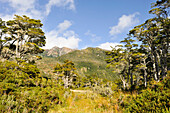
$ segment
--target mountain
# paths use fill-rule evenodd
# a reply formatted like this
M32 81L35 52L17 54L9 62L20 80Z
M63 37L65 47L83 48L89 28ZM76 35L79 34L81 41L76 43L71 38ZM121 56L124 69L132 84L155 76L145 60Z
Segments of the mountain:
M42 55L45 56L52 57L56 57L66 54L70 52L75 51L75 49L72 49L65 47L60 48L56 46L51 49L46 49Z
M112 70L106 68L107 64L105 60L107 56L106 57L105 50L98 48L93 48L89 47L89 48L81 50L77 50L61 56L56 58L58 60L56 61L62 62L67 59L72 61L74 62L77 69L77 71L80 75L84 76L82 75L97 75L98 77L107 79L111 80L115 79L115 74L113 74Z
M81 50L74 50L63 55L56 57L49 57L48 54L44 54L43 52L43 59L37 62L37 65L40 70L43 70L44 75L49 74L49 76L52 76L53 74L53 69L57 62L62 64L65 60L69 60L73 62L74 62L75 65L77 69L77 73L81 76L90 75L96 75L101 78L112 80L116 79L116 74L113 73L111 69L108 69L106 68L107 64L105 61L106 57L105 52L105 50L98 48L93 48L89 47L89 48ZM56 50L53 48L52 50L48 50L47 53L51 53L48 51L58 51L57 53L60 53L58 49L59 48L55 48L58 50Z

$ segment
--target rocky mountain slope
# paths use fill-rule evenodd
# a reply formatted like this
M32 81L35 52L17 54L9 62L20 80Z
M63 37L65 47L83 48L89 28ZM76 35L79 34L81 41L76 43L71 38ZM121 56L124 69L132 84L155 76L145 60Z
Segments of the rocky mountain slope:
M60 48L56 46L51 49L46 49L42 55L45 56L52 57L56 57L66 54L70 52L75 51L75 49L72 49L65 47Z

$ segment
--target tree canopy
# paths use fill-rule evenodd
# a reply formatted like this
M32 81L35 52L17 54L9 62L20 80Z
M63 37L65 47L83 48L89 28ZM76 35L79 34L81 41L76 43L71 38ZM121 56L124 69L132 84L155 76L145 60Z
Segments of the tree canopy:
M43 51L43 49L39 48L45 46L45 38L43 30L42 32L42 27L43 25L40 20L32 19L24 15L22 16L15 15L14 19L9 21L5 22L1 20L0 22L1 25L0 30L1 28L1 43L0 54L1 58L9 59L13 58L17 58L28 61L34 60L32 59L36 57L31 57L29 56L33 55L44 52Z

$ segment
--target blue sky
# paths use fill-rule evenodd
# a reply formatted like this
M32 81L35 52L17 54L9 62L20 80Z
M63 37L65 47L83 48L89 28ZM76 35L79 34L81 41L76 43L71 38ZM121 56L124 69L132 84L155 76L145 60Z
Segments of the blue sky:
M14 14L22 15L26 15L31 18L40 19L44 25L43 30L46 36L46 46L43 48L52 48L53 46L74 48L75 49L82 49L88 47L99 47L105 49L111 49L110 46L114 46L126 37L129 30L135 26L143 23L146 19L151 18L152 15L148 14L148 12L151 8L151 3L153 3L157 0L0 0L0 18L6 21L13 18Z

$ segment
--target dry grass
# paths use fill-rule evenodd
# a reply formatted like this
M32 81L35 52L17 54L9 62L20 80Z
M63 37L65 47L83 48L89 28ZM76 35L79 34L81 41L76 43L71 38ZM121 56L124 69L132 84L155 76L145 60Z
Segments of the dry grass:
M74 113L72 112L77 113L114 113L119 112L115 110L115 105L113 106L114 103L113 100L107 97L103 97L95 93L78 93L72 92L72 94L68 99L67 97L66 103L67 105L63 107L57 108L57 110L50 110L50 112L48 113Z

